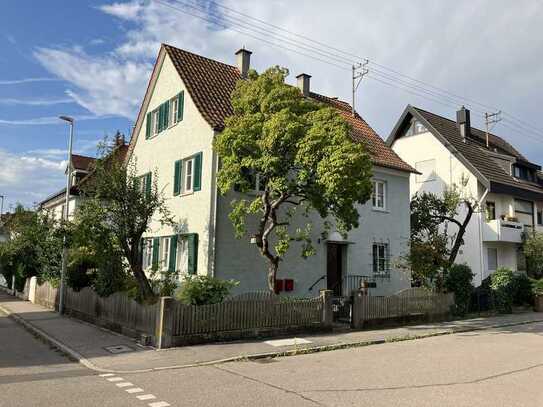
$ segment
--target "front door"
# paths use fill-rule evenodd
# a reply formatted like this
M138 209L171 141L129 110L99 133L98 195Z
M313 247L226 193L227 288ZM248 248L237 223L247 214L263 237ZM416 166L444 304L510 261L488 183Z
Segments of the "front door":
M342 280L343 258L343 246L339 244L333 243L327 243L327 290L334 290L334 296L342 296Z

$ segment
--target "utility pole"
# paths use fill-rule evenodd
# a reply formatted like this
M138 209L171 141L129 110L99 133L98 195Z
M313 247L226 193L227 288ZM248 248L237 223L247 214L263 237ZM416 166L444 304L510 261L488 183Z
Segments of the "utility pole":
M352 67L352 116L355 117L355 110L356 92L361 82L365 75L369 74L368 64L369 66L369 60L365 58L364 62L355 64Z
M72 170L72 150L74 131L74 118L67 116L61 116L58 118L70 124L70 130L68 146L68 162L66 178L65 204L63 217L65 222L68 222L69 216L69 205ZM68 252L66 231L64 232L63 243L60 286L59 305L59 314L63 314L64 310L66 277L67 272Z
M489 131L490 125L495 124L501 121L502 120L501 115L501 111L497 111L499 112L489 114L489 113L485 112L484 116L485 118L485 125L486 133L485 131L486 139L486 147L489 148Z

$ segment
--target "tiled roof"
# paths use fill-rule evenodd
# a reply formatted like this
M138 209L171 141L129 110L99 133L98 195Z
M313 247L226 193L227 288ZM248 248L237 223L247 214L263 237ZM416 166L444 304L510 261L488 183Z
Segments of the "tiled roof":
M212 128L220 132L224 127L224 120L233 113L231 102L231 95L240 76L238 68L167 45L163 45L199 111ZM329 104L337 109L341 114L352 126L353 130L352 137L354 141L364 143L375 165L411 172L416 172L413 168L399 158L396 154L358 114L353 117L351 113L351 106L347 103L339 100L314 93L310 93L310 97L318 101Z
M75 170L78 170L89 171L96 160L95 158L81 155L73 154L72 155L72 163L74 167Z
M490 151L486 146L486 139L485 132L472 127L471 132L472 136L465 141L461 135L456 122L454 121L419 108L413 107L413 112L417 113L428 123L457 150L461 153L463 157L481 173L491 184L492 191L492 183L506 185L536 193L543 194L543 187L536 183L518 179L514 177L501 166L495 158L493 151L513 157L515 159L529 163L527 159L512 146L500 137L493 134L489 134L489 141Z

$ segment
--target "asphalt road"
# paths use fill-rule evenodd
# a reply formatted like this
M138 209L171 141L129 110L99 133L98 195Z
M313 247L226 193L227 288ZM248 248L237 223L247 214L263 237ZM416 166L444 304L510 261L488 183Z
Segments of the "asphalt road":
M153 407L182 406L388 406L493 406L543 406L543 324L533 324L495 330L452 335L352 349L283 358L268 361L231 363L213 366L136 374L115 375L104 377L64 358L7 318L0 316L0 406L149 406ZM142 401L136 397L150 395L154 397ZM129 394L128 389L140 389ZM130 383L124 386L116 386L121 383Z

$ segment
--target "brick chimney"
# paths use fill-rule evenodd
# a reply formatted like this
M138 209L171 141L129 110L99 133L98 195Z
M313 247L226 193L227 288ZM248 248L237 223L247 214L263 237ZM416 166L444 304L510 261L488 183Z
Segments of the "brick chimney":
M237 66L240 72L242 78L246 78L249 70L250 68L250 59L252 52L243 48L241 49L240 49L235 53Z
M457 125L464 142L471 136L470 111L463 106L457 113Z
M296 76L297 82L297 86L300 90L301 92L304 97L308 97L310 93L310 81L311 75L310 75L303 73Z

